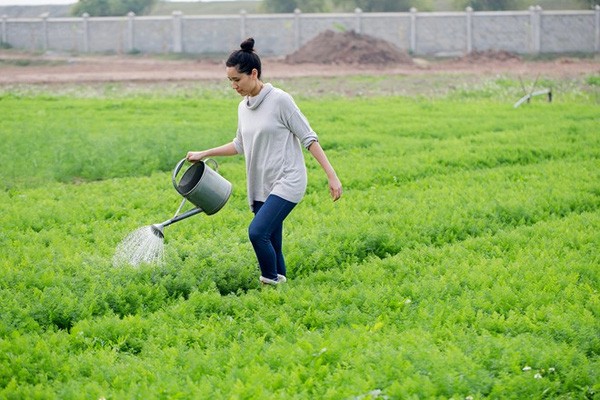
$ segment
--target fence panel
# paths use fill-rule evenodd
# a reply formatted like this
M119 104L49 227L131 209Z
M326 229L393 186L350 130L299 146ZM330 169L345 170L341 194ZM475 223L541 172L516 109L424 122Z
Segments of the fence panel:
M124 53L129 51L128 40L129 37L128 22L127 18L109 18L95 17L88 20L88 35L89 51L96 53Z
M183 17L183 27L182 31L183 41L183 51L187 53L198 54L222 54L234 49L232 46L237 46L240 42L240 16L216 16L214 17Z
M467 37L466 18L464 13L420 13L417 15L416 32L416 39L417 45L415 52L422 54L440 55L443 56L464 54L466 50Z
M248 16L246 19L244 37L251 37L260 38L257 42L257 51L266 56L275 56L288 53L294 48L295 42L295 22L294 18L289 16L270 15L268 16Z
M299 48L315 37L320 33L327 30L331 30L337 32L343 32L353 30L355 30L356 24L356 16L349 14L302 14L299 23L300 23Z
M2 41L15 48L33 51L53 51L104 53L123 53L135 51L150 53L224 54L235 48L245 37L254 36L261 54L269 56L284 56L293 52L325 30L341 32L352 30L394 43L399 49L409 51L416 55L432 55L443 56L464 54L473 51L500 50L522 54L581 52L586 53L600 52L600 6L593 11L544 11L537 5L528 11L494 12L474 12L468 8L465 12L419 12L412 10L408 13L364 13L358 9L355 13L333 14L251 14L204 16L183 16L179 11L170 16L137 17L132 14L126 17L38 18L25 19L1 17Z
M43 25L39 19L9 19L6 24L6 41L13 47L34 52L44 50L44 40Z
M542 15L541 24L541 53L548 53L573 52L594 52L594 15L589 13L585 14L577 13L551 13L549 12Z
M84 52L84 46L83 23L81 19L77 18L63 19L48 19L47 26L48 48L57 51L76 53Z
M473 26L473 51L502 50L523 54L532 51L532 47L530 44L532 39L531 35L530 16L528 12L498 13L492 13L482 12L473 14L472 22Z
M144 53L169 53L173 51L173 42L172 38L173 34L173 25L172 18L168 17L143 17L134 19L133 32L134 41L130 50L140 51Z
M372 14L366 13L361 16L361 33L365 34L385 40L395 45L400 49L406 51L410 50L410 16L405 13L395 13L391 14L385 13L379 14Z

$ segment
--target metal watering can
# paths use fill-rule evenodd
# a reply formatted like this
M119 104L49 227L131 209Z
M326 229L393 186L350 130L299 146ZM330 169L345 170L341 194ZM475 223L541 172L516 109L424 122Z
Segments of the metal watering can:
M167 226L202 212L211 215L219 211L227 202L231 194L232 188L232 184L220 175L218 173L218 165L215 160L209 159L192 164L184 173L179 182L176 181L177 176L182 168L187 159L185 158L178 163L173 171L172 178L172 182L174 187L179 194L184 197L173 218L158 224L152 225L152 232L160 238L164 237L163 229ZM186 201L189 201L197 207L179 215L179 213ZM207 165L208 161L214 163L214 170Z

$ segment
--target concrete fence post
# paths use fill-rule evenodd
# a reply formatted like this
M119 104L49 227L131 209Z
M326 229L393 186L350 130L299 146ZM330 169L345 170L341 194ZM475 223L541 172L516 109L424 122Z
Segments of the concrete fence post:
M301 15L302 13L300 9L298 8L297 7L294 11L294 51L298 50L300 48L301 44Z
M531 53L535 55L539 54L541 49L541 6L529 6L530 18L530 34L531 36L530 41Z
M84 53L88 53L90 52L89 35L89 19L90 15L87 13L83 13L82 17L83 29L83 47Z
M183 38L182 15L182 11L173 11L172 15L173 29L173 53L181 53L183 50Z
M243 42L247 37L246 32L246 28L247 12L244 10L240 10L240 42Z
M412 7L410 10L410 47L409 49L412 54L416 54L417 50L417 13L418 13L416 8Z
M542 31L542 17L543 19L542 11L543 11L541 6L538 5L535 7L536 19L537 26L536 31L536 44L535 42L536 48L536 55L541 53Z
M471 7L467 7L466 10L466 49L467 54L471 54L473 50L473 41L472 22L473 8Z
M135 13L131 12L130 11L127 15L128 19L128 51L131 52L134 50L135 42Z
M529 54L534 53L534 51L535 45L534 47L535 39L535 15L534 10L535 10L534 6L530 6L529 9L529 21L530 19L529 28L530 35L529 42Z
M600 5L596 5L595 8L595 52L600 52Z
M1 33L1 39L3 44L8 44L7 31L7 20L8 16L6 15L2 15L2 23L1 28L2 32Z
M356 31L358 34L362 34L362 9L358 8L356 8L354 12L355 12L356 19L355 26Z
M49 47L48 30L48 21L49 13L44 13L39 16L42 20L42 41L43 51L47 51Z

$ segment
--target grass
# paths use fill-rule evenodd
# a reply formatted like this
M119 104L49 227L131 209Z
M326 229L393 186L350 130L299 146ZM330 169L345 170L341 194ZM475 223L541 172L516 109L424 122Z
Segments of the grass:
M6 66L10 67L15 66L20 67L43 66L55 66L62 65L66 64L66 62L50 60L43 60L27 58L7 59L0 58L0 69Z
M471 87L459 85L440 94L407 97L374 90L360 96L326 95L298 89L312 86L305 79L277 83L292 92L317 132L346 189L339 203L329 201L323 172L308 155L309 187L306 196L286 222L285 241L290 283L273 289L258 287L258 271L246 232L251 216L246 204L243 159L220 158L220 171L235 187L228 205L215 216L197 216L165 228L167 259L165 266L112 267L111 260L116 244L135 228L167 219L181 200L170 184L171 169L189 151L230 141L236 126L237 97L214 86L158 89L106 86L56 93L34 88L13 88L0 93L1 170L0 305L0 398L295 398L354 399L383 398L597 398L600 343L599 249L600 210L600 123L593 90L594 76L578 82L554 82L563 89L553 104L537 99L516 109L511 108L521 84L509 78L497 78ZM361 77L351 84L373 86L379 78ZM333 81L316 79L314 86L334 85Z

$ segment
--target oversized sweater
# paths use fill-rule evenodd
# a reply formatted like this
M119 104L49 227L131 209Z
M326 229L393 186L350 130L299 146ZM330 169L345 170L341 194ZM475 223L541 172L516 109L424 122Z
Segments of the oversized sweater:
M238 128L233 142L237 152L244 155L246 164L248 201L251 207L254 201L264 202L271 193L291 202L298 203L305 194L307 183L307 176L302 147L308 148L311 143L318 140L317 136L302 113L289 94L266 83L257 96L243 98L238 107Z

